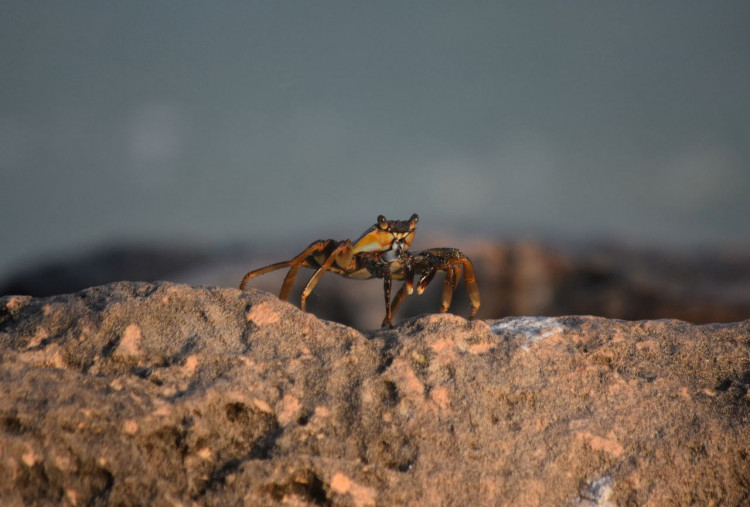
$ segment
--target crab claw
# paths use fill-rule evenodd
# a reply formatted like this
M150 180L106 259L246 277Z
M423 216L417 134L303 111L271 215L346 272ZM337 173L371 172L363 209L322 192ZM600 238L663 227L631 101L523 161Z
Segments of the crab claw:
M425 291L430 282L432 277L429 277L425 275L420 280L417 286L417 294L420 295Z
M414 288L414 279L415 273L411 256L402 256L405 283L404 286L407 293L409 295L413 294Z
M413 294L414 288L414 284L413 277L411 277L406 280L406 291L409 295Z

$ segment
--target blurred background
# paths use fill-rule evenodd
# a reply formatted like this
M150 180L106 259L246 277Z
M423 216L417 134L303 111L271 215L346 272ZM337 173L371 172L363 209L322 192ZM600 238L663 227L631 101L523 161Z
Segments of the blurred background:
M293 256L317 238L355 238L381 214L394 219L420 213L420 230L414 249L455 245L476 258L485 305L480 316L497 318L510 313L593 313L624 318L674 317L697 321L750 318L750 29L750 4L741 1L587 2L296 2L94 1L34 2L6 0L0 8L0 208L4 230L0 258L0 293L54 294L116 279L164 279L235 287L246 270ZM324 316L365 327L377 325L382 314L379 282L325 281L310 305ZM440 289L406 305L406 313L435 310ZM280 276L253 285L278 291ZM456 312L466 307L462 286L458 288ZM366 303L377 316L356 317Z

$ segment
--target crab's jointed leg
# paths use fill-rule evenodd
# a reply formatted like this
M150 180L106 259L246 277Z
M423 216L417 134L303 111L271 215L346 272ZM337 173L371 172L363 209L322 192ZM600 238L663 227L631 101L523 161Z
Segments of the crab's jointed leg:
M407 285L408 284L404 283L396 294L390 306L390 312L392 315L395 314L398 309L405 298L408 294Z
M442 261L437 269L439 270L446 271L446 278L442 295L442 304L441 311L447 311L450 305L453 291L459 280L460 276L460 270L463 269L463 274L464 282L472 308L469 318L475 317L481 305L481 301L477 284L473 265L470 259L457 249L449 248L437 248L428 251L435 255Z
M463 261L462 261L464 273L464 281L466 288L472 307L470 318L475 317L481 305L481 300L474 270L473 265L468 258L464 257Z
M460 279L461 274L460 269L456 264L448 269L447 268L442 289L441 304L440 312L446 312L449 308L452 301L453 293Z
M300 266L312 267L313 265L309 260L311 256L318 252L324 252L328 251L338 243L334 239L315 241L304 251L294 258L291 262L293 263L282 284L279 297L283 300L288 300L290 294Z
M337 241L330 239L328 240L321 240L314 242L302 252L290 260L276 263L248 272L243 278L240 285L240 289L244 290L249 280L256 277L269 272L287 267L292 267L285 278L281 289L279 298L283 300L287 300L291 291L293 284L300 266L310 266L309 258L316 253L325 251L333 246Z
M445 277L442 290L440 312L446 312L451 305L453 293L460 280L462 272L466 288L472 308L470 318L475 317L481 305L481 301L472 262L459 250L451 248L436 248L417 253L413 257L414 270L421 275L417 287L417 294L423 293L438 271L445 271ZM397 293L391 305L391 311L394 315L408 293L408 286L412 279L407 277L406 282Z
M331 253L315 272L312 276L303 290L300 303L300 309L306 312L306 299L315 287L322 276L335 262L340 268L347 268L354 263L352 252L352 244L349 239L338 244Z
M384 281L384 291L386 314L382 322L381 327L392 327L392 309L390 299L391 293L391 289L392 281L390 271L386 270L383 277Z

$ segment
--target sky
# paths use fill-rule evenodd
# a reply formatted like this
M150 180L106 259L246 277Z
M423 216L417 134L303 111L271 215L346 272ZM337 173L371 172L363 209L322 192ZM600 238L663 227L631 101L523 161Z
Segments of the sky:
M380 215L405 219L417 211L421 229L463 231L497 237L619 238L639 242L713 244L750 242L750 185L750 3L739 1L403 2L175 1L97 1L35 2L7 0L0 7L0 211L4 218L0 273L39 260L116 241L197 241L206 244L296 242L303 246L320 237L355 238Z

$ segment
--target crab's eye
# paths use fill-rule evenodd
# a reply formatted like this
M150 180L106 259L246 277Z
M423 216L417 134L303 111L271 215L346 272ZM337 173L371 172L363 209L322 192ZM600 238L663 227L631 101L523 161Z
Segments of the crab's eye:
M378 225L379 228L384 230L386 229L388 225L385 216L381 215L379 215L377 219Z
M410 218L409 222L411 227L415 226L418 222L419 221L419 217L418 214L414 213Z

